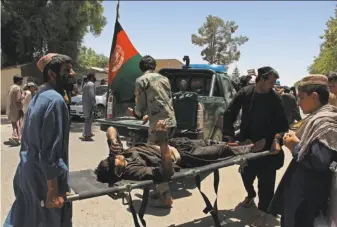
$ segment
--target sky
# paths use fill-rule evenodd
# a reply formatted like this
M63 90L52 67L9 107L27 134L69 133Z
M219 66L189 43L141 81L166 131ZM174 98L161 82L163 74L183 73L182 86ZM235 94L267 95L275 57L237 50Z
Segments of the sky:
M229 66L229 74L237 65L242 76L247 74L247 70L269 65L278 71L280 75L280 81L282 85L291 85L308 74L307 67L313 62L314 56L318 56L321 42L320 36L324 34L324 30L329 17L334 16L334 10L337 2L330 1L213 1L120 1L120 23L135 47L141 55L149 54L157 59L175 58L181 61L184 55L189 55L192 63L207 63L202 58L201 54L202 47L194 46L191 41L191 35L197 32L198 28L202 26L208 15L218 16L225 20L234 21L240 26L235 34L248 36L249 41L240 47L241 57L239 61ZM84 38L84 45L93 48L97 53L109 56L112 43L116 13L116 1L103 1L104 15L107 19L107 24L102 32L97 38L88 33Z

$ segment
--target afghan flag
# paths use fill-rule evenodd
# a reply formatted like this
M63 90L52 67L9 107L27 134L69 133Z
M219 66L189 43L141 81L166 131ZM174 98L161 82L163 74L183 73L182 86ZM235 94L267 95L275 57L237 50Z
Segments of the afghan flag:
M143 74L139 68L139 62L142 56L139 53L135 48L117 19L116 20L114 33L109 62L108 82L109 86L112 91L114 95L118 95L120 99L125 100L131 99L134 95L135 83L136 79Z

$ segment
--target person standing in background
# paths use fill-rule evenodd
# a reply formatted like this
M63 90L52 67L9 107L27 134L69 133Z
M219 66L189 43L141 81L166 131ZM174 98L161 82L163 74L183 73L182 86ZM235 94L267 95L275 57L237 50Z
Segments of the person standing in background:
M301 114L295 98L290 92L290 88L288 87L284 87L281 96L283 101L285 113L288 121L289 126L295 122L295 120L298 121L302 120Z
M334 105L332 106L337 106L337 72L331 72L326 75L328 77L329 89L330 91L329 104Z
M84 129L82 137L80 139L84 141L90 141L94 140L92 138L94 135L91 130L92 130L92 125L94 118L94 110L96 103L96 93L95 84L96 78L94 73L89 73L87 76L88 81L83 87L82 102L83 100L83 110L85 122L84 123Z
M8 140L15 145L19 145L20 143L22 129L23 107L22 103L23 97L23 91L21 87L23 83L23 77L19 76L20 75L15 75L13 78L13 82L14 84L10 87L9 92L7 99L7 104L6 113L8 117L8 118L11 122L13 131L12 136L13 137Z
M23 126L26 120L26 115L28 108L29 104L37 89L36 85L32 82L29 82L24 88L24 97L22 101L23 105L23 122L22 126Z

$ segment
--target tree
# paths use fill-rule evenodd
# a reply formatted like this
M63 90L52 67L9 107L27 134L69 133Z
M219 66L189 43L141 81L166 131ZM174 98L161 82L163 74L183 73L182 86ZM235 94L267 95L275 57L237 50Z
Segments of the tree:
M85 72L88 67L92 67L107 68L108 66L109 58L106 56L102 54L97 54L93 49L85 47L86 46L81 46L79 49L77 61L77 70L80 71Z
M237 48L242 45L248 41L248 37L244 36L233 37L233 33L238 29L238 25L233 21L224 21L219 17L210 15L206 17L206 21L198 30L197 34L192 34L192 44L203 47L206 47L202 50L201 55L203 59L211 64L217 64L224 65L228 66L235 61L238 61L240 57L240 52Z
M103 0L69 1L47 0L18 0L14 1L8 0L2 0L1 3L1 31L3 35L1 41L2 58L7 61L2 62L2 66L6 66L27 63L38 58L48 52L52 52L66 54L73 58L76 62L78 51L83 39L84 35L90 32L97 36L99 35L106 24L106 19L103 15L104 9L102 5Z
M325 34L320 37L323 39L323 43L321 44L319 56L315 58L313 63L310 67L309 65L308 71L311 73L315 73L324 74L329 72L330 71L337 71L337 8L336 6L335 13L335 17L330 17L329 21L326 24Z
M240 73L238 67L236 66L233 71L231 76L234 81L238 82L239 81Z

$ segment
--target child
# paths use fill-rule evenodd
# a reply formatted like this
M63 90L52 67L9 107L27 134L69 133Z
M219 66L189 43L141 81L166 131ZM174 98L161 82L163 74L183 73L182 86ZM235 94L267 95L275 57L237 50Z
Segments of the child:
M274 215L281 214L281 227L313 227L315 219L319 212L325 209L328 201L331 185L331 174L329 167L332 161L336 160L337 152L337 108L328 104L329 97L328 80L324 75L311 75L301 79L298 89L298 101L303 113L308 115L303 121L297 132L290 131L284 135L283 144L291 151L293 158L280 183L268 211Z

